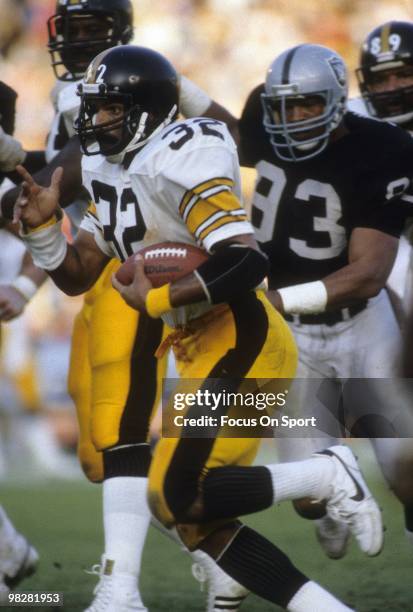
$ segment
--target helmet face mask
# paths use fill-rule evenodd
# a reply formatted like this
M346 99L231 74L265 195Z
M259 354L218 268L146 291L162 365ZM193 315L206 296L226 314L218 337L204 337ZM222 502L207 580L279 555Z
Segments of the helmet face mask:
M278 154L285 159L294 158L293 161L298 161L307 155L307 151L317 148L317 152L321 152L320 144L328 141L329 132L328 125L331 112L324 110L329 107L328 92L314 92L314 97L319 100L317 106L321 107L322 111L306 118L291 121L289 109L295 106L310 108L314 105L308 104L308 97L283 95L262 96L265 113L264 125L266 130L270 135L271 141ZM272 114L272 120L267 120Z
M264 113L263 123L277 156L284 160L297 162L315 157L323 151L328 144L331 132L338 126L344 113L347 94L346 70L343 61L335 52L321 46L306 44L288 50L275 59L268 72L264 92L261 96ZM298 113L291 110L295 107L300 108Z
M155 128L152 123L148 114L141 105L133 104L132 97L127 95L113 95L106 97L99 94L84 94L82 98L78 121L76 129L81 137L81 144L84 153L88 155L100 154L108 157L117 156L125 150L139 131L139 139L145 140ZM96 119L100 109L109 107L113 104L121 104L123 108L123 115L103 122L97 122Z
M76 81L82 77L89 64L96 55L105 50L116 45L127 44L131 40L133 32L132 19L132 7L129 0L81 0L75 3L70 0L59 0L55 14L49 18L48 23L49 42L48 47L54 72L58 79L64 81Z
M75 128L79 136L82 149L86 155L104 155L111 161L120 162L126 153L141 147L153 136L176 117L178 109L179 90L177 73L169 62L158 53L149 49L127 45L112 48L98 55L90 65L84 79L77 89L81 99L79 115ZM122 105L122 114L110 113L112 105Z
M356 71L360 92L371 116L397 123L405 127L413 123L413 23L394 21L375 28L367 37L362 47L359 67Z

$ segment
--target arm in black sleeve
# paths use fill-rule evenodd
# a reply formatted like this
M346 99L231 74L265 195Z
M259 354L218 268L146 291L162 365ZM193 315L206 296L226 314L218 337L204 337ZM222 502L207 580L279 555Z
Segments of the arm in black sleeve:
M202 286L209 302L214 304L228 302L240 295L256 288L268 273L269 266L267 256L256 249L240 243L225 243L216 250L209 259L198 267L194 273Z
M7 134L13 135L15 124L15 110L17 97L17 93L10 87L0 80L0 125Z

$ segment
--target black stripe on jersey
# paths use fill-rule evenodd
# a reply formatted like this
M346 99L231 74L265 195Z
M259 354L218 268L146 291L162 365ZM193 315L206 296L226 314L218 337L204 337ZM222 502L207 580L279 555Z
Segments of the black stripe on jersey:
M243 222L247 220L247 216L244 209L241 208L233 211L223 211L225 210L216 211L204 220L198 227L195 233L195 238L202 241L212 232L222 228L225 225L235 222ZM218 221L222 222L220 225L212 229L209 229Z
M93 222L98 222L100 226L100 222L96 214L92 212L89 210L87 210L85 214L86 217L91 217Z
M120 423L118 444L142 443L147 441L150 421L156 398L157 388L157 369L158 361L154 353L162 341L163 325L162 319L153 319L146 315L140 314L130 362L130 386L127 399Z
M257 297L256 292L251 292L240 299L230 304L236 329L236 338L235 347L231 349L217 362L199 389L217 392L224 390L228 393L236 393L246 375L253 365L263 348L268 334L268 318L263 304ZM199 481L201 474L205 473L205 467L215 442L215 437L201 439L181 438L177 445L165 476L164 487L165 498L169 508L179 522L180 514L185 512L197 497L199 489ZM218 419L229 411L229 407L219 405L214 414ZM190 418L199 415L196 406L189 409L186 415ZM254 321L254 334L251 334L251 321Z
M290 50L287 54L284 64L283 68L282 77L282 84L289 84L290 82L289 74L292 61L294 56L296 52L302 45L298 45Z
M215 187L219 187L220 185L227 186L227 189L235 184L232 178L226 177L213 177L194 186L187 190L184 194L179 204L179 209L181 216L189 200L195 195L202 196L202 193Z

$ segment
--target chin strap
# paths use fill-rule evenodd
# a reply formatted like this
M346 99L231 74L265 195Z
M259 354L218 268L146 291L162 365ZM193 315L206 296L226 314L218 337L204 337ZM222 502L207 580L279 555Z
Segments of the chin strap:
M177 105L173 105L165 120L146 138L142 140L141 139L145 132L147 122L149 115L147 112L143 112L140 118L138 126L135 135L123 151L117 154L109 156L106 159L111 163L117 164L122 163L126 154L132 151L142 147L151 139L168 125L171 123L177 111Z

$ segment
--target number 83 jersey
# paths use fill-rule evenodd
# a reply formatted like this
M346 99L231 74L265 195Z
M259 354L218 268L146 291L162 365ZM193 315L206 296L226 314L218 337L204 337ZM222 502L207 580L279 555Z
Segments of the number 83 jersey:
M411 179L413 175L413 139L397 126L349 113L345 114L342 135L317 156L306 161L290 162L278 158L263 127L260 94L264 89L260 85L249 96L240 121L240 151L241 163L256 168L257 174L251 214L256 236L271 262L270 287L275 288L321 279L348 264L348 247L352 230L357 227L370 228L397 236L402 232L406 216L411 215Z
M122 164L113 164L100 155L83 157L82 164L84 185L91 195L91 204L81 224L82 229L93 233L97 244L107 256L123 260L143 247L163 241L175 241L198 245L208 251L219 241L241 234L252 234L253 230L240 203L241 191L239 164L236 146L225 125L212 119L194 118L172 124L153 137L143 148L129 154ZM184 319L193 318L201 314L202 306L193 305L185 315ZM173 324L184 323L184 320L174 320ZM211 307L205 302L204 311Z

